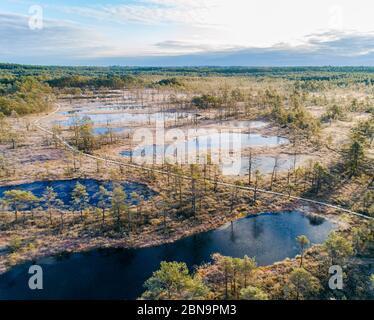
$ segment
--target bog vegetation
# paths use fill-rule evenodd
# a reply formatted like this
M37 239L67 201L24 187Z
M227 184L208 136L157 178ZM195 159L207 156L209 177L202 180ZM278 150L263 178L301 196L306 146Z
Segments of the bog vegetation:
M276 154L272 173L266 175L255 169L251 150L248 156L248 169L245 175L227 180L221 176L218 167L208 162L203 165L186 165L166 163L150 168L162 170L163 174L147 171L129 172L127 166L120 166L109 173L100 160L89 167L92 174L114 182L114 190L107 190L103 185L94 196L94 206L85 186L78 183L71 194L72 204L67 208L52 187L47 188L40 198L29 191L17 189L6 191L1 200L3 212L1 216L1 231L43 230L43 235L63 237L112 238L140 239L143 232L165 239L187 226L194 227L205 224L214 218L218 221L228 220L278 204L274 198L264 196L259 190L273 191L287 195L278 205L285 205L289 200L287 196L298 196L331 203L374 218L374 68L359 67L355 68L197 68L45 67L0 64L0 168L0 177L8 181L22 177L22 167L4 156L29 148L32 131L27 115L44 114L52 110L57 99L70 102L100 98L116 90L130 90L141 105L155 92L163 94L163 105L166 110L191 111L194 116L189 119L176 118L171 126L202 125L206 120L219 121L238 119L260 119L270 123L279 136L286 136L290 142L287 152L296 159L297 155L307 151L319 155L305 165L280 172ZM189 271L184 263L165 261L146 283L142 299L294 299L369 298L373 296L371 271L366 262L372 257L374 248L374 224L352 221L353 228L331 234L323 246L311 246L309 239L302 235L295 240L300 247L300 256L272 266L258 267L254 257L233 258L214 255L211 263ZM59 150L65 148L58 137L62 136L78 150L59 164L60 174L69 178L85 176L88 165L84 165L84 154L102 155L119 144L128 142L130 136L114 133L109 125L107 134L98 136L94 134L94 124L89 117L76 118L67 128L55 125L51 128L54 136L41 138L37 142L44 147ZM119 182L130 177L148 183L159 191L154 200L147 201L139 194L126 194ZM328 269L331 264L345 265L344 276L347 284L343 291L333 292L328 287ZM12 236L9 242L10 254L9 265L23 259L16 257L38 242L34 239ZM54 179L57 175L46 165L44 179ZM230 182L234 188L223 187L218 182ZM234 186L254 188L250 193ZM136 200L130 204L129 197ZM346 135L340 140L339 134Z

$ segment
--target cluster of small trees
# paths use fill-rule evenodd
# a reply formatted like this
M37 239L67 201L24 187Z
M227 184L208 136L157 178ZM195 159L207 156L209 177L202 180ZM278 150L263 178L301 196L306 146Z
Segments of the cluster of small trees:
M160 269L154 272L151 278L146 281L144 285L146 289L141 298L149 300L194 299L206 299L209 294L209 290L198 275L190 275L187 265L182 262L167 262L163 261L160 265Z
M0 111L0 144L9 144L13 149L16 148L17 144L22 140L22 134L17 132L11 125L8 118L2 113ZM12 114L14 118L17 118L18 114L14 111Z
M322 116L321 121L326 122L324 121L329 121L330 123L334 120L341 120L345 119L345 111L342 106L339 105L335 103L335 104L328 106L328 107L325 114Z
M329 275L328 270L330 265L339 265L344 266L348 264L351 257L358 254L370 254L374 248L374 224L369 224L355 229L353 240L349 239L333 231L320 249L327 254L317 255L317 259L309 263L309 259L315 259L314 255L305 260L304 256L305 250L311 243L305 235L295 238L300 247L299 264L291 268L284 268L279 275L279 267L277 275L283 281L275 283L270 282L267 276L260 276L263 272L261 267L257 267L256 261L246 256L243 259L223 256L216 254L212 255L213 261L211 265L202 266L191 275L185 263L171 262L162 262L159 269L144 284L146 290L140 298L145 299L235 299L256 300L279 299L313 299L334 297L334 293L329 288ZM356 288L364 293L370 287L370 276L362 275L366 288ZM343 279L347 283L351 275L348 267ZM344 294L349 295L349 288L337 298L344 298ZM285 261L285 266L289 263Z
M177 164L167 164L164 169L167 172L163 195L164 197L165 210L184 216L197 218L208 210L213 208L213 206L209 199L217 196L218 168L212 164L208 160L208 164L202 165L198 165L192 164L188 166L180 166ZM221 194L219 201L223 201L225 197ZM234 204L233 198L230 212ZM186 175L189 179L185 179Z
M54 100L54 96L50 87L34 77L21 77L14 81L11 86L7 87L7 90L0 94L0 113L9 116L16 112L17 114L22 115L47 111L51 106Z
M372 171L373 164L368 163L367 154L367 149L372 145L374 138L374 116L371 116L371 118L365 121L359 122L357 126L353 128L351 134L349 143L345 147L343 151L343 155L345 159L345 163L346 169L351 176L355 176L364 172Z
M143 80L141 78L126 74L120 75L107 74L102 76L93 76L71 75L65 76L53 79L47 82L53 87L60 88L99 88L122 89L125 87L135 87L143 84Z
M214 254L212 257L215 265L217 265L218 269L223 276L224 282L224 294L223 298L227 300L230 298L237 299L245 297L245 299L250 300L256 297L258 298L261 297L261 301L267 299L266 293L263 293L261 289L250 285L250 278L252 273L257 266L255 260L244 255L244 259L228 257L224 257L218 254ZM252 291L252 297L249 296Z
M208 93L197 96L192 97L191 101L191 105L196 108L204 110L209 109L218 111L218 116L220 120L223 120L230 117L240 113L241 109L238 103L241 102L247 102L251 100L251 96L243 92L239 88L231 89L231 91L228 87L224 87L217 93Z
M311 139L310 138L317 136L320 130L320 123L306 109L303 104L305 98L302 93L295 91L288 97L281 97L278 93L267 90L265 96L263 104L270 108L269 116L281 126L286 127L299 139L303 137ZM284 105L287 101L288 106Z
M23 211L25 220L25 213L29 211L33 214L34 210L42 211L48 214L50 225L53 226L53 213L60 213L61 228L64 223L63 215L66 210L72 210L79 212L81 221L85 218L84 212L89 209L97 215L101 215L101 221L104 226L107 212L110 212L118 229L122 228L123 217L126 213L125 219L128 224L128 230L132 231L138 222L132 217L136 214L138 221L143 213L141 209L144 197L134 192L130 194L131 201L136 207L135 211L129 203L129 198L120 184L114 184L112 192L102 185L96 193L90 197L85 185L77 182L71 193L71 202L69 206L59 199L58 195L52 187L47 187L41 197L37 197L30 191L20 190L16 189L5 191L1 200L1 205L5 208L14 212L16 223L18 220L18 214ZM90 203L96 202L95 206Z
M74 119L73 123L70 128L73 134L72 141L74 146L76 146L78 150L80 150L86 153L91 153L96 147L96 140L92 130L93 128L93 124L89 117L83 117L82 119L78 118Z
M193 105L200 109L216 108L216 107L220 106L221 102L222 104L221 99L213 95L211 95L205 94L201 96L197 96L193 98L192 99L192 105Z
M159 81L156 82L155 86L169 86L173 87L174 86L178 86L176 87L182 86L182 84L179 79L178 79L174 77L173 78L169 78L163 79Z
M116 143L122 138L120 134L114 133L112 128L108 126L106 134L98 135L96 136L93 131L93 121L87 116L80 118L73 118L72 123L69 128L69 132L71 135L70 140L72 145L73 145L79 150L85 153L91 153L95 150L105 145L110 145ZM60 143L56 137L61 134L61 128L57 126L53 127L54 136L54 140L56 144Z

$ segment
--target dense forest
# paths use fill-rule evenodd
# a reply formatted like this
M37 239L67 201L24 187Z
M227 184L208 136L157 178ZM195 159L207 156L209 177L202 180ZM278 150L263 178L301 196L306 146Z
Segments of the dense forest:
M337 87L343 88L352 85L372 86L374 82L374 68L366 67L311 67L269 68L223 67L156 68L138 67L72 67L50 66L31 66L11 64L0 64L0 112L8 116L14 111L18 114L25 114L46 111L53 100L53 93L70 92L78 93L80 89L97 88L119 89L125 87L180 87L191 77L215 77L219 76L230 77L247 77L263 81L270 79L281 79L294 81L294 88L306 92L317 92Z

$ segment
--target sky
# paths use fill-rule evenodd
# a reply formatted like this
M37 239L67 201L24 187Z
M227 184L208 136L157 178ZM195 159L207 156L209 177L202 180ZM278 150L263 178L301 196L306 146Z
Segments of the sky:
M374 0L315 0L311 1L289 0L109 0L105 1L73 0L0 0L0 62L51 65L119 65L152 66L193 66L197 65L232 66L265 66L374 65Z

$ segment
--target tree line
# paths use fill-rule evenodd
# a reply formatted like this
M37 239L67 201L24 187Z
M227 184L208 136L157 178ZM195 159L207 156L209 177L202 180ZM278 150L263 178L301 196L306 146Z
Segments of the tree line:
M18 78L13 81L8 83L0 82L0 114L7 116L24 115L32 113L37 113L44 112L50 109L54 100L54 96L51 88L46 84L34 77L22 77Z
M104 226L106 222L106 218L109 213L115 222L115 226L119 231L124 227L123 221L127 222L127 230L131 230L135 229L140 220L144 218L145 212L141 210L144 203L144 196L134 192L130 194L126 194L123 186L117 183L113 183L113 190L109 190L102 185L99 186L99 190L90 197L86 186L78 182L70 194L71 202L66 205L63 200L59 198L57 192L50 186L46 188L41 197L37 197L34 192L16 189L9 190L4 192L0 203L3 209L14 212L14 222L19 224L19 214L23 212L23 222L25 221L27 212L31 212L33 218L33 211L41 211L47 214L50 225L53 226L53 217L54 213L59 213L60 217L60 225L63 229L64 221L64 214L66 210L71 210L79 214L82 223L85 218L85 212L88 210L96 216L101 216L101 224Z

